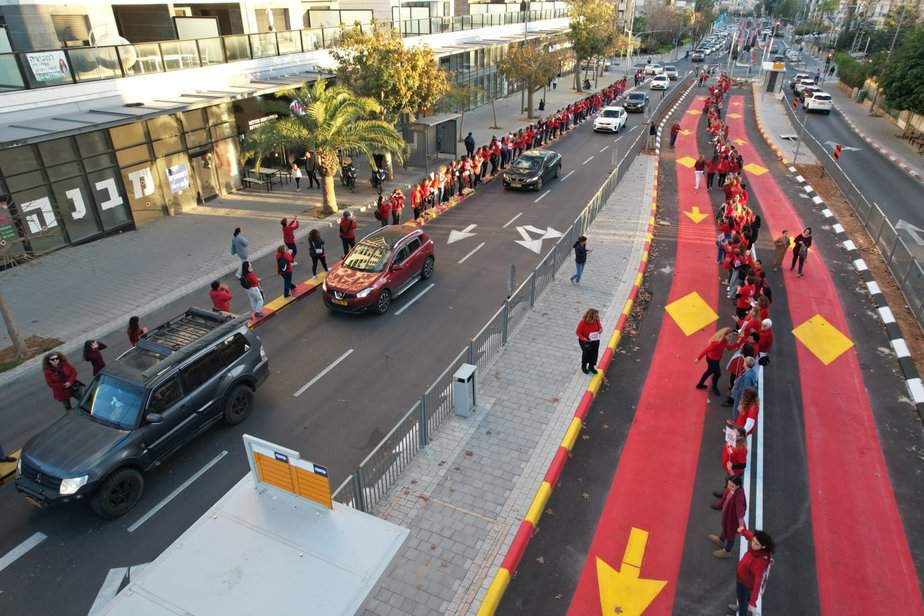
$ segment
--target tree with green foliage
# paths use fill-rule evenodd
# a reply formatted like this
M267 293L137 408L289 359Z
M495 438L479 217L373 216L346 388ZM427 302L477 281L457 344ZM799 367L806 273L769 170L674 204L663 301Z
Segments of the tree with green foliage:
M557 75L561 67L561 57L559 51L550 51L548 40L534 39L523 43L519 43L511 46L506 55L498 64L498 68L508 79L521 82L526 89L528 118L534 118L533 105L533 99L534 93L546 85L551 79Z
M576 67L581 67L585 61L615 53L621 42L621 37L616 28L615 4L608 0L572 0L569 4L570 18L568 35L575 57ZM575 70L575 87L578 91L582 90L580 70Z
M694 35L694 40L699 40L710 30L716 18L714 9L715 5L714 0L696 0L694 6L694 11L693 20L691 24L691 29Z
M797 16L801 10L801 3L797 0L782 0L773 6L773 15L782 19L791 20Z
M465 113L478 98L485 94L485 90L481 87L469 84L461 85L453 82L449 89L437 103L435 108L439 111L455 113L460 113L460 121L458 122L457 141L462 141L464 117Z
M380 103L371 97L358 96L342 85L328 86L325 80L319 80L311 86L303 86L297 90L285 90L276 95L291 98L296 105L288 106L283 103L266 105L278 111L279 118L262 124L247 133L242 149L258 160L280 146L303 148L314 152L323 177L323 213L330 214L338 211L333 179L340 170L340 152L345 151L358 152L365 155L374 167L373 154L381 152L392 155L402 162L407 150L407 145L392 123L382 119L384 111ZM292 107L304 109L302 113L292 113Z
M834 56L834 61L837 66L838 77L841 82L852 88L859 88L863 86L867 78L872 74L873 68L870 63L859 61L846 52L839 52Z
M917 26L910 32L901 45L893 53L882 71L879 83L883 93L891 107L903 110L908 110L917 114L924 114L924 26Z

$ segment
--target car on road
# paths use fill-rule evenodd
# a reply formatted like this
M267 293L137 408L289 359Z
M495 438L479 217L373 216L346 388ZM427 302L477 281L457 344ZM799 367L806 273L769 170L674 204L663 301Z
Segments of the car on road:
M371 312L381 315L386 313L394 300L419 281L428 279L433 275L435 263L434 245L429 236L420 230L395 225L383 227L364 237L341 262L333 266L322 285L324 302L330 310L354 313Z
M833 107L832 97L827 93L823 91L816 91L804 99L804 106L806 111L818 111L826 114L830 114Z
M652 90L666 90L670 87L670 82L669 78L665 75L661 74L662 75L657 75L650 80L649 88Z
M627 119L627 114L624 108L620 106L606 106L600 112L595 119L593 125L594 132L606 132L617 133L625 126Z
M556 152L549 150L529 150L514 161L502 177L503 185L505 189L541 190L547 182L559 176L562 164L562 156Z
M677 80L679 77L679 73L677 67L672 65L668 65L664 67L664 74L671 80Z
M812 75L808 73L804 73L800 72L793 76L789 83L791 90L795 92L797 83L801 81L806 80L810 81L814 84L814 80Z
M624 109L628 112L637 112L639 113L644 112L648 102L648 96L644 92L634 91L629 93L623 105Z
M232 426L244 420L252 411L254 394L269 375L268 359L258 336L247 326L248 317L193 308L144 334L137 344L105 367L86 388L75 410L70 410L50 426L30 439L22 449L15 488L34 504L40 506L76 501L87 501L98 515L110 519L125 515L144 495L144 472L161 464L165 459L220 420Z
M803 103L810 98L816 93L823 92L822 88L815 85L807 85L801 88L801 89L795 96L800 99Z
M663 68L661 64L654 63L652 64L647 64L645 70L645 75L659 75L663 72Z
M813 78L804 78L797 80L793 86L793 90L798 94L806 87L811 87L815 86L815 82Z
M705 57L706 55L704 49L695 49L692 53L690 58L692 62L696 63L700 63L705 61Z

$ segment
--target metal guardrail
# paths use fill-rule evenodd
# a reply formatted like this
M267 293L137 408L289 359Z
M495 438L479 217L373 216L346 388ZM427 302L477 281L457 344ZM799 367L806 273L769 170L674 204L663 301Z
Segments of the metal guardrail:
M353 26L344 24L337 27L317 28L132 44L19 51L0 54L0 90L23 90L173 71L306 52L334 47L338 44L345 29ZM381 23L400 31L403 36L427 35L567 17L567 9L432 18ZM359 24L364 32L371 33L376 26L372 24Z
M899 235L895 227L877 204L868 200L826 148L808 131L804 129L805 143L835 181L866 229L870 237L878 248L892 275L902 292L920 327L924 328L924 268L914 256L913 252ZM790 98L784 94L784 106L796 127L801 127L801 123L792 107Z
M586 233L596 216L616 189L630 163L639 152L648 134L643 130L635 139L600 188L562 236L503 304L389 432L364 459L357 468L334 492L332 500L366 512L372 512L417 453L426 446L438 428L453 415L452 377L463 363L475 364L481 374L489 369L516 330L521 325L541 294L552 282L558 269L570 256L572 246L578 237ZM650 118L657 123L664 112L693 80L688 76L678 82L671 92L653 108Z

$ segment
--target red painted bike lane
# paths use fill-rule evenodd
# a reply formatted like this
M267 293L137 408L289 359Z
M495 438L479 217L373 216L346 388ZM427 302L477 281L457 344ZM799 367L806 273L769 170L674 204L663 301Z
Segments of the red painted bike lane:
M850 330L830 272L816 242L807 259L803 279L787 272L783 275L793 325L800 342L796 345L803 411L812 521L821 614L924 614L920 588L889 477L856 352L847 339L839 339L832 327L849 339ZM745 97L737 95L730 97L727 119L729 133L745 160L749 186L762 208L765 225L774 238L787 228L793 236L804 228L802 221L749 140L743 119ZM767 520L767 528L783 536L787 529L773 528L773 520Z
M706 393L693 388L705 365L693 361L715 329L715 310L718 299L718 275L715 263L714 230L709 199L704 189L695 194L693 164L697 155L696 132L703 101L694 99L680 123L685 132L677 140L675 166L680 204L672 228L677 229L675 270L667 304L672 316L663 318L655 352L635 415L568 612L569 616L580 616L642 613L666 616L671 614L686 533L707 402ZM667 581L663 588L653 582L645 589L646 580ZM692 206L697 206L704 215L698 215Z

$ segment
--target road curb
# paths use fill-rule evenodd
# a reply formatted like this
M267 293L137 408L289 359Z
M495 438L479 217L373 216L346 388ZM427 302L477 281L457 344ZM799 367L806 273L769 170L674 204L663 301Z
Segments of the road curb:
M579 434L591 405L596 398L619 343L624 329L644 279L647 268L656 221L659 188L660 157L655 156L655 175L649 219L641 258L634 282L602 356L598 364L598 372L591 380L576 408L572 419L559 446L495 575L487 589L477 612L477 616L494 616L510 582L515 573L532 537L536 532L538 522L559 479ZM693 90L692 84L687 90L666 113L660 124L661 127ZM660 134L656 140L656 150L660 152Z
M854 242L850 240L843 226L821 197L794 166L786 164L786 171L799 183L806 195L810 197L814 205L821 207L823 216L827 219L833 219L832 230L840 246L845 249L854 268L865 285L883 325L891 347L895 354L902 373L909 396L920 418L924 422L924 384L910 354L908 347L896 322L893 312L874 277L866 264ZM774 147L768 136L761 130L765 140L770 147ZM759 128L760 122L755 106L755 117Z
M905 163L890 150L872 139L863 132L836 103L832 103L834 107L841 115L853 131L866 143L914 179L920 182L924 183L924 177L910 166Z

